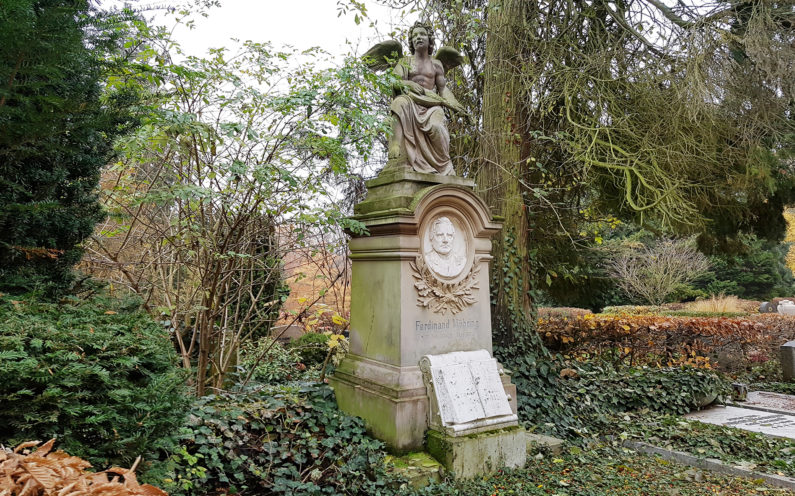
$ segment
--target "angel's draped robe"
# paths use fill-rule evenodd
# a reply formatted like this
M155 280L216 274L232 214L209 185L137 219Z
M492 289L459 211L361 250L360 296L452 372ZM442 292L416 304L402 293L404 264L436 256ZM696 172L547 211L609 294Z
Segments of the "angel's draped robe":
M436 96L435 91L426 89L427 96L411 92L399 95L393 99L390 107L401 125L404 138L404 147L408 163L416 172L431 173L437 173L441 175L453 175L454 171L449 154L450 139L443 107L432 97Z

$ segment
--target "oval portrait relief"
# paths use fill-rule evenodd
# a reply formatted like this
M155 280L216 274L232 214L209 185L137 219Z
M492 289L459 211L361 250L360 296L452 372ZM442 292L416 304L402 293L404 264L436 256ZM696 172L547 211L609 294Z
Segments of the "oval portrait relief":
M457 218L447 215L440 215L431 221L426 229L424 244L424 261L433 273L443 278L450 279L454 278L461 274L467 264L467 235L461 223Z

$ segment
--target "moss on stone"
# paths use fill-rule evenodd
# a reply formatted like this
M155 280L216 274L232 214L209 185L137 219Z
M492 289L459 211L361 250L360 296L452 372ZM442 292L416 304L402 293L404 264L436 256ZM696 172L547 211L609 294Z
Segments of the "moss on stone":
M416 489L426 486L433 482L440 482L444 473L444 467L429 454L425 452L411 452L401 456L393 456L389 455L385 458L385 462L390 472L402 476L406 478L411 486Z

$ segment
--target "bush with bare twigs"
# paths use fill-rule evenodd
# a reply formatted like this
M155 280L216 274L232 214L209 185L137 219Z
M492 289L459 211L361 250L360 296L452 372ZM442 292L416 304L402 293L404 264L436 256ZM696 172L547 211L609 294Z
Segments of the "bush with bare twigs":
M706 256L699 252L691 240L683 239L665 239L653 245L619 251L608 263L608 271L622 290L631 298L636 298L653 305L662 305L667 297L683 284L691 281L709 269L709 262Z

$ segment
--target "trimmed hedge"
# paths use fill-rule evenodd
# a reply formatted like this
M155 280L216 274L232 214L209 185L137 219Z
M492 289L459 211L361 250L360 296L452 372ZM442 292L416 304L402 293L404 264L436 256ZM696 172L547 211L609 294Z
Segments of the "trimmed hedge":
M545 345L550 349L578 359L587 359L597 355L612 362L635 366L642 365L690 365L699 367L708 365L709 361L733 355L736 359L723 361L724 368L732 369L743 365L741 358L751 356L762 356L768 359L776 356L778 346L795 336L795 319L786 316L772 315L757 315L737 318L717 317L673 317L642 315L614 315L593 314L575 317L552 317L538 320L537 330Z

